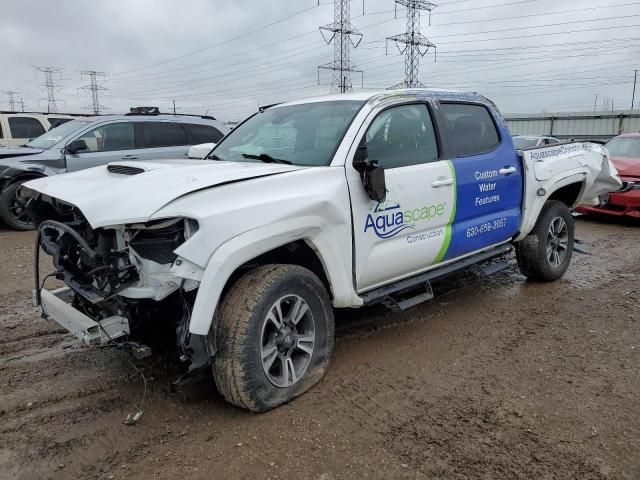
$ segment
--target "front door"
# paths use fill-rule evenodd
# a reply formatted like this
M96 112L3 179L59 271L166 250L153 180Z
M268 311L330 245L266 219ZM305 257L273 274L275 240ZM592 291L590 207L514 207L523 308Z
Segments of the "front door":
M366 143L369 160L377 160L379 167L385 169L387 193L385 203L371 201L364 189L360 176L351 163L347 163L347 175L351 196L354 227L355 273L357 289L361 292L419 272L441 261L449 243L455 203L455 187L451 162L441 159L430 110L426 104L419 103L396 106L380 111L370 123L361 142Z
M522 168L506 127L498 117L494 118L490 111L485 105L464 103L442 103L441 108L447 124L450 147L456 157L452 161L455 170L456 188L456 210L451 244L445 256L446 260L461 256L508 240L517 232L520 220L522 197Z
M66 154L67 171L71 172L107 164L116 161L137 160L139 151L136 147L133 122L112 122L95 128L83 134L74 140L82 140L87 144L87 149L73 154Z

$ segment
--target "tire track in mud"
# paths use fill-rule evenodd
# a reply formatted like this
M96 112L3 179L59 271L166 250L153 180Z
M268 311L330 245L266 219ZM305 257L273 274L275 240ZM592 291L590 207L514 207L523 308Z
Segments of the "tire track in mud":
M56 356L69 337L58 332L28 305L24 291L0 309L0 405L10 399L12 405L0 414L0 469L11 478L166 478L268 478L338 478L515 478L640 479L638 436L640 387L637 372L639 344L638 319L632 319L640 300L633 292L623 297L618 290L637 290L639 266L629 266L629 258L640 258L640 231L621 227L606 227L578 222L594 255L576 257L566 279L556 284L530 285L512 268L487 280L470 274L447 280L434 301L398 315L374 308L345 314L338 332L334 359L324 380L299 400L266 415L251 416L223 404L208 383L196 390L199 399L180 401L166 390L170 374L154 365L144 368L151 386L141 424L129 428L121 424L127 414L133 412L142 392L141 380L132 372L122 352L68 348ZM37 353L32 363L29 356L11 358L22 347Z
M331 404L354 423L353 431L376 432L378 441L389 451L396 453L403 463L412 467L416 478L475 478L487 475L491 478L546 478L561 470L565 478L601 479L606 478L631 478L598 457L590 458L581 451L582 440L577 441L560 433L549 435L535 433L536 418L522 413L522 406L511 407L506 403L495 402L495 395L505 393L502 376L483 374L476 378L448 376L447 380L457 394L442 396L437 384L428 386L428 394L416 384L416 377L398 375L396 370L368 364L355 367L352 373L339 379L330 389L330 394L322 400L332 397ZM567 333L582 326L574 320L582 318L582 312L572 312L584 306L595 309L604 301L595 298L598 292L610 292L618 286L616 278L625 278L637 283L638 274L628 271L628 260L618 255L606 255L609 275L588 281L589 290L583 290L584 283L574 279L584 272L574 272L561 290L548 284L513 288L525 290L523 294L506 291L509 298L527 295L529 302L523 301L518 315L511 315L508 321L503 320L510 312L498 309L493 312L492 327L498 331L482 340L493 340L496 345L490 344L474 353L472 357L483 357L477 371L510 355L515 363L526 364L530 359L517 358L520 349L537 341L556 343L560 353L567 345ZM496 285L509 285L518 274L512 270L498 276L487 285L480 286L472 296L485 295ZM385 318L376 318L372 322L375 326L363 335L368 337L389 328L403 327L417 320L395 322L391 325L379 325ZM603 396L613 397L608 379L592 379L589 394L600 391ZM489 402L475 402L476 392L468 393L465 380L476 380ZM553 369L558 372L574 354L570 351L556 355ZM566 292L556 291L568 289L578 295L580 302L566 304ZM429 320L441 316L444 302L433 308ZM357 337L353 330L362 324L357 319L354 325L346 328L347 335ZM541 305L530 299L542 295L551 300ZM588 258L578 269L591 272ZM569 312L559 312L557 305L569 305ZM586 339L573 335L574 343L584 344ZM617 241L603 243L604 248L615 246ZM613 354L616 348L609 345L605 354ZM587 375L587 369L583 365L578 371ZM605 348L608 343L602 342L599 348ZM478 332L487 326L481 325Z

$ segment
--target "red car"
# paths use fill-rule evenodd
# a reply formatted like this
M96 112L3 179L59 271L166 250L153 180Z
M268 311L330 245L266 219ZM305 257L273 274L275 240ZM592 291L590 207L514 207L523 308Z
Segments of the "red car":
M616 192L611 192L605 202L599 206L581 205L575 210L581 213L594 213L618 216L626 216L640 219L640 133L620 134L605 145L609 152L611 160L618 171L623 183L622 189Z

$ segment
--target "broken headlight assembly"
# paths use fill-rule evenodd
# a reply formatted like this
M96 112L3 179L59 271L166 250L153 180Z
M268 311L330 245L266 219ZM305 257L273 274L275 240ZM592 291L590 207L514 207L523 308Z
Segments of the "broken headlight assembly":
M138 224L127 226L126 234L128 243L138 255L142 258L153 261L161 265L173 263L178 256L173 252L198 230L198 224L195 220L180 218L173 218L160 220L143 224Z
M187 240L199 227L195 220L180 218L166 219L139 224L127 225L123 228L105 228L93 229L79 214L73 221L44 220L38 226L38 244L44 252L51 256L58 276L77 293L92 303L96 303L112 297L121 291L138 283L140 279L139 263L136 259L142 258L162 265L171 264L177 257L174 250Z

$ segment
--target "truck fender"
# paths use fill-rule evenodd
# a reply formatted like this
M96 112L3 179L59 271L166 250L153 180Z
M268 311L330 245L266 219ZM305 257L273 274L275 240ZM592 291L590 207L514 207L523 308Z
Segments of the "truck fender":
M362 299L355 293L351 279L351 260L344 258L336 243L327 232L332 232L331 227L320 217L311 216L294 219L289 219L246 232L231 239L219 247L210 258L203 274L192 312L189 329L192 334L207 335L209 331L222 292L229 279L237 268L255 258L274 249L295 241L303 240L316 252L323 266L333 294L333 303L335 307L357 306L362 304Z
M575 173L560 179L555 178L538 186L545 190L545 194L541 196L538 192L526 192L526 198L524 203L525 207L523 211L523 222L521 226L520 231L514 241L519 241L525 238L531 231L534 227L541 212L544 205L555 192L566 186L577 183L581 184L581 192L578 196L578 200L582 196L582 192L585 187L585 183L586 173L583 172L579 173ZM552 185L548 189L544 188L544 184ZM527 210L526 208L527 203L531 205Z

